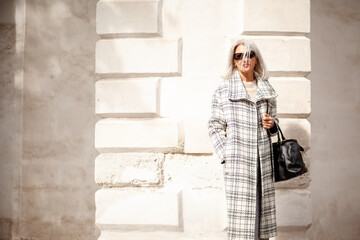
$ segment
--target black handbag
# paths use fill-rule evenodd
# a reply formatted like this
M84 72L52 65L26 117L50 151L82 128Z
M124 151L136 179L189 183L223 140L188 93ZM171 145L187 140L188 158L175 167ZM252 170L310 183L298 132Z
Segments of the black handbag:
M303 160L303 154L304 150L302 146L299 145L296 139L285 139L283 134L279 125L277 125L278 129L277 136L279 141L272 143L273 152L272 161L272 165L273 171L275 175L275 182L285 181L301 175L307 172L308 170ZM271 143L271 137L268 131L269 137ZM280 133L282 138L280 140Z

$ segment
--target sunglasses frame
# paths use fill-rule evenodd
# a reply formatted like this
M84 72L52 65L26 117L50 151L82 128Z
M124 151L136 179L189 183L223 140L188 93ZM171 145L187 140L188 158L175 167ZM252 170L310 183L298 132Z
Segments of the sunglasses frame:
M250 56L250 58L252 58L256 56L255 52L254 51L250 51L250 54L249 52L241 53L234 53L233 55L233 59L236 60L241 60L244 58L244 54L246 56Z

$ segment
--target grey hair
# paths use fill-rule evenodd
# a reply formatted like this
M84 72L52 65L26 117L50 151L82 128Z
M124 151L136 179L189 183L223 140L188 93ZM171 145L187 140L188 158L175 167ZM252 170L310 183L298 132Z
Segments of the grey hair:
M255 52L255 55L257 62L254 68L254 74L259 77L260 77L265 80L269 79L269 74L264 61L260 52L255 42L250 39L244 38L242 38L234 42L229 50L228 57L228 62L227 62L225 74L223 75L223 79L227 79L231 78L233 73L236 68L235 64L234 66L234 61L233 56L238 45L243 45L246 47L248 53L251 50Z

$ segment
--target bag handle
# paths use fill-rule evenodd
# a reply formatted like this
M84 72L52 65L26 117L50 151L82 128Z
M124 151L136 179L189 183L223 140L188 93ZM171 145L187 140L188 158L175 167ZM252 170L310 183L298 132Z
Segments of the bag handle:
M284 141L285 139L285 138L281 129L279 125L277 125L279 131L278 130L277 135L278 141L277 140L278 144L280 141ZM267 109L266 113L269 115L270 115L268 109L268 99L266 99L267 105ZM280 139L280 135L281 134L282 139L281 137ZM279 135L279 133L280 131L280 133Z

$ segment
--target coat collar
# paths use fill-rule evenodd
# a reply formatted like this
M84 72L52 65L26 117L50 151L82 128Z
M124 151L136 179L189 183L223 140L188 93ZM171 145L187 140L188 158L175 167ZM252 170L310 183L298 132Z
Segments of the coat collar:
M239 74L237 70L235 70L232 76L229 80L229 99L232 100L238 100L245 99L252 102L257 102L261 100L273 98L277 96L279 96L278 95L267 80L263 80L262 78L256 75L257 85L257 89L256 93L255 100L253 101L248 94L243 84Z

